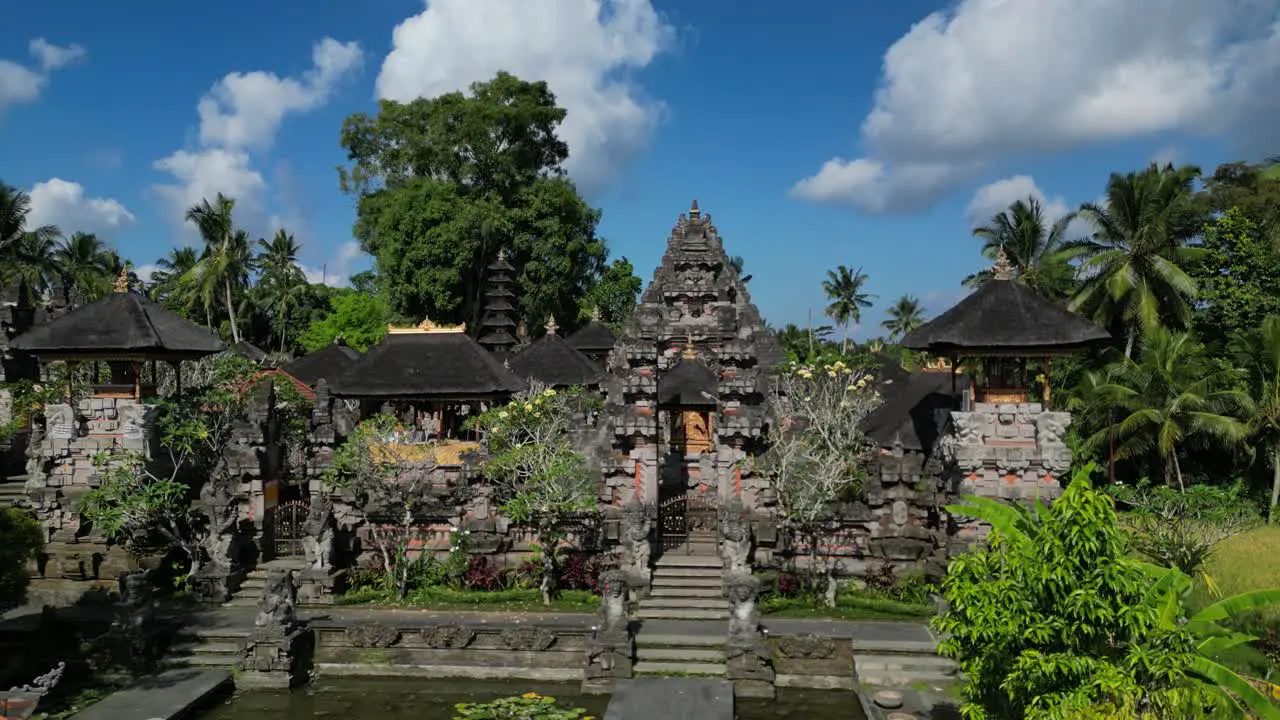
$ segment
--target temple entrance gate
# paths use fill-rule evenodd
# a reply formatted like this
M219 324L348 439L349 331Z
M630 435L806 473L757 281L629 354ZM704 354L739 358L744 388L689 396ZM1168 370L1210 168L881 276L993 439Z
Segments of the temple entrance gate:
M661 551L689 554L717 554L718 507L713 497L703 493L688 492L664 499L658 506L658 520Z
M304 555L302 541L306 534L305 526L310 510L310 504L304 498L283 503L267 511L267 521L264 526L268 535L268 545L271 549L272 558L299 557Z

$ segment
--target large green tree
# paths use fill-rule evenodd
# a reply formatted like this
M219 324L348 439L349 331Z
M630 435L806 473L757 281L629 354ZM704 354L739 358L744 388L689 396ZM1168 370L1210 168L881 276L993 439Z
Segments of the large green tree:
M339 170L342 188L358 195L358 217L353 231L364 249L374 257L383 293L392 312L405 319L465 322L474 330L482 314L485 269L503 248L515 269L520 311L528 322L542 322L546 317L577 318L580 300L603 270L607 255L606 243L595 234L600 213L586 204L563 172L569 148L555 134L565 114L544 82L528 83L501 72L493 80L474 84L468 93L457 92L407 103L383 101L376 116L357 114L346 119L340 137L351 164Z
M25 601L29 577L26 565L42 547L42 530L39 524L24 511L17 509L0 509L0 612L19 606Z
M314 352L341 338L351 347L364 351L381 339L387 332L388 310L380 297L347 289L332 292L329 297L330 312L312 321L299 338L299 344L308 352Z
M235 200L220 193L212 203L206 198L186 211L186 220L196 226L206 246L201 258L184 279L194 290L204 305L207 317L212 317L213 307L220 301L229 316L232 341L237 343L242 340L236 310L242 295L249 285L250 275L254 268L255 262L247 232L235 228L233 213Z
M886 311L888 316L880 325L889 331L891 340L898 340L925 323L923 310L918 299L909 295L903 295Z
M1272 484L1268 517L1270 523L1275 524L1280 506L1280 315L1273 315L1264 319L1254 332L1237 331L1230 343L1230 350L1236 362L1246 375L1250 394L1254 400L1252 412L1248 416L1249 441L1270 464L1272 472Z
M1202 258L1190 271L1198 286L1197 304L1193 324L1199 336L1212 345L1222 346L1234 333L1256 331L1264 318L1280 314L1280 255L1272 241L1265 237L1256 222L1242 210L1232 207L1208 225L1201 236Z
M624 256L613 261L605 270L584 296L579 306L578 321L584 322L594 317L598 313L602 321L617 330L627 321L636 307L638 296L642 288L642 281L635 273L633 264Z
M823 291L830 302L824 312L827 316L844 329L844 345L847 350L850 327L861 322L862 310L871 307L871 300L874 296L866 292L864 287L870 278L861 269L853 270L846 266L841 265L827 272L827 277L822 284Z

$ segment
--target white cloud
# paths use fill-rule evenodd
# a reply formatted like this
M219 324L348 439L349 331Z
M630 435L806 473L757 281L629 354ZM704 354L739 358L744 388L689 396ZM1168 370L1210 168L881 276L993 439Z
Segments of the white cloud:
M1039 201L1047 221L1052 222L1066 215L1071 209L1062 197L1047 198L1045 194L1037 185L1032 177L1027 175L1016 175L992 182L979 188L966 208L966 216L973 227L986 223L993 216L1006 210L1013 202L1031 197Z
M115 199L86 197L84 187L78 183L56 178L35 184L29 192L31 207L28 220L32 226L56 225L67 235L77 231L92 233L104 239L110 239L120 230L132 225L136 218L125 206Z
M186 209L204 199L211 200L221 193L236 200L237 217L242 224L252 229L265 230L270 222L264 206L265 179L253 166L250 151L265 149L271 145L286 115L304 113L320 108L330 99L338 84L361 66L362 52L357 42L343 43L326 37L312 47L312 67L298 78L281 78L269 72L230 73L213 86L198 104L201 148L180 150L155 162L153 167L172 176L178 182L157 185L153 188L168 206L170 218L191 238L194 231L182 221Z
M212 200L220 193L237 200L237 211L260 211L261 193L266 184L262 175L251 167L249 155L245 152L214 148L198 151L180 150L154 163L154 168L172 175L178 183L157 185L154 189L163 198L174 214L175 219L181 222L186 209L206 199Z
M301 266L308 283L323 283L333 287L345 287L349 285L350 276L355 272L354 264L365 255L357 241L348 241L339 247L333 258L320 268L305 265Z
M867 212L891 212L924 206L989 166L1012 156L1060 151L1088 144L1164 132L1226 134L1243 143L1242 152L1274 146L1280 137L1273 119L1280 104L1280 0L1165 0L1159 9L1126 0L963 0L955 8L930 14L888 49L874 106L860 127L864 158L829 160L816 175L798 182L793 193L809 200L845 204ZM877 172L838 172L862 162Z
M53 44L41 37L32 40L29 45L29 51L38 61L42 70L46 72L61 68L85 57L87 53L84 47L74 43L64 48Z
M160 269L158 265L153 263L151 263L138 266L134 266L133 271L141 282L145 283L149 283L153 275Z
M644 68L671 43L675 31L657 13L649 0L429 0L422 12L401 22L393 31L393 49L384 62L376 84L379 98L404 101L467 89L472 83L491 79L499 71L507 71L527 81L545 81L568 113L559 133L569 148L568 170L578 183L590 189L607 183L645 145L663 110L661 103L648 99L625 76L625 71Z
M12 61L0 59L0 117L13 105L32 102L37 99L48 81L51 72L84 57L87 53L82 46L75 44L65 47L56 46L42 38L36 38L29 43L29 52L36 59L38 66L36 70Z
M286 114L308 112L321 106L329 100L337 84L359 68L363 55L357 42L341 43L331 38L324 38L312 48L313 67L298 78L281 78L269 72L230 73L217 83L199 102L200 138L204 144L233 148L265 148L271 144Z

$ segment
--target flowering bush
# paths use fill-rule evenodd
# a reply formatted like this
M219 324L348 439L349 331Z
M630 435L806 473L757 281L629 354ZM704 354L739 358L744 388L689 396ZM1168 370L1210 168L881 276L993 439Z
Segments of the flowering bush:
M489 410L478 421L485 434L486 459L483 468L486 475L498 485L503 500L502 511L515 522L534 525L538 534L543 573L539 583L546 603L550 603L557 572L558 545L564 539L558 524L569 514L595 508L596 490L584 456L572 447L570 432L582 421L589 402L580 389L562 391L534 386L507 405Z
M559 707L553 697L540 695L530 692L523 695L501 699L487 703L462 703L455 706L456 713L455 720L594 720L593 716L587 716L582 708L570 709Z
M467 590L474 590L493 591L501 588L502 578L500 569L491 558L484 556L471 556L469 560L463 584Z
M846 494L860 492L865 473L864 464L872 447L860 430L861 423L879 404L866 363L853 358L823 358L818 362L806 364L793 363L784 369L769 400L770 411L775 423L769 436L770 449L754 461L770 478L778 499L781 520L792 532L800 534L808 545L810 578L817 577L819 558L818 547L824 523L833 502ZM834 567L829 564L824 573L828 603L835 603Z

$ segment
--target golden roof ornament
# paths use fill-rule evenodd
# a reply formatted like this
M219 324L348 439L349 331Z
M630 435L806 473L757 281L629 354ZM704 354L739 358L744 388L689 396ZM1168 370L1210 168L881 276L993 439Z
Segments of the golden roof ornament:
M130 286L129 267L126 265L121 269L114 282L114 292L119 293L126 293L130 292Z
M994 279L1008 281L1013 279L1013 268L1002 245L998 251L992 271Z
M424 318L423 322L411 327L398 327L388 324L388 334L405 334L428 333L434 334L445 333L460 333L465 332L465 323L454 325L441 325L434 322L428 318Z
M556 333L558 326L555 320L554 315L550 315L547 322L545 326L547 335L550 336L556 335Z
M682 353L682 358L686 360L695 360L697 357L697 351L690 336ZM696 208L696 200L695 202L695 210Z
M498 257L498 261L505 261L507 258L505 247L499 248L497 259Z
M598 323L602 321L601 311L598 305L594 305L592 308L590 317L591 321Z
M526 341L528 337L528 332L527 327L523 319L518 323L516 334L520 342Z

